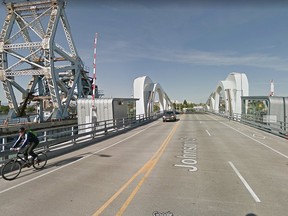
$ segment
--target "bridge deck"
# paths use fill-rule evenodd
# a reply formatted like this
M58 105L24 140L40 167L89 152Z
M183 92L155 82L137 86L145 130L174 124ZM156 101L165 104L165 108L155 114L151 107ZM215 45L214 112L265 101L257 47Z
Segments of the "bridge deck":
M36 171L29 169L24 170L16 180L10 182L0 179L0 209L1 215L28 215L34 212L43 216L48 215L115 215L151 215L159 213L168 213L165 215L196 215L206 216L217 215L247 215L251 213L258 215L286 215L288 210L288 177L287 173L288 157L288 145L287 140L213 115L201 114L189 114L181 116L179 121L164 123L160 120L112 138L48 161L47 168L41 171Z

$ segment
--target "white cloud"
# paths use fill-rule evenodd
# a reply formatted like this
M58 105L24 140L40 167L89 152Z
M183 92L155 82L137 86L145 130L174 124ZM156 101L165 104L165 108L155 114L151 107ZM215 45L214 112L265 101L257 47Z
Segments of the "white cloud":
M244 66L262 68L271 69L277 71L288 71L288 58L284 57L268 55L268 54L253 53L251 54L240 54L236 52L232 51L216 52L199 51L197 50L183 51L172 49L158 49L154 47L142 47L136 46L132 48L130 43L121 43L120 47L118 43L114 48L116 49L109 49L105 55L110 59L104 58L103 61L109 61L116 62L120 60L116 58L119 58L123 61L148 60L160 61L165 62L171 62L189 64L194 64L206 66Z
M195 64L221 66L249 66L261 68L267 68L279 71L287 71L288 67L288 58L283 58L276 56L272 56L260 54L250 54L246 55L232 54L228 54L215 52L190 51L192 52L180 53L170 54L166 60L170 61L174 59L174 61L179 62Z

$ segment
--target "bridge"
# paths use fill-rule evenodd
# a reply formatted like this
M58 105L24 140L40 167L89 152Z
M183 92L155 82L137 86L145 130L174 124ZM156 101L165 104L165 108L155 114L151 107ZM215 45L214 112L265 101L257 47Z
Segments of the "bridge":
M171 101L159 83L146 76L134 79L134 98L138 98L135 118L112 119L101 122L88 122L88 132L79 133L80 127L74 121L72 125L53 128L48 125L36 132L41 135L41 143L39 149L47 151L49 160L45 169L37 172L31 168L23 170L19 177L12 181L5 181L0 178L0 211L2 216L27 215L35 212L42 215L92 215L199 215L203 216L218 215L285 215L287 211L287 169L288 149L286 137L287 120L273 122L252 118L242 111L242 98L249 96L248 80L245 74L236 72L228 75L226 79L218 83L215 90L209 97L207 103L207 112L179 115L176 122L163 123L154 112L153 107L158 96L161 111L168 109L173 109ZM65 12L65 0L38 1L6 4L8 12L0 37L0 78L11 110L8 116L25 116L25 107L30 103L38 103L39 119L43 118L44 107L47 103L53 107L49 117L56 119L65 119L71 117L75 111L77 99L86 98L93 93L92 83L74 44ZM12 155L7 150L16 134L1 136L1 164ZM58 43L56 26L62 27L66 44ZM29 77L26 89L16 79L24 76ZM18 102L15 91L22 93L22 99Z
M0 79L4 88L4 92L10 108L9 118L26 116L25 110L28 104L33 103L37 105L39 121L43 123L44 115L44 111L49 109L49 119L65 119L75 115L76 104L78 98L85 98L89 95L93 95L92 88L92 78L88 78L88 73L78 53L72 37L68 20L65 12L66 0L45 0L43 1L30 1L20 2L14 1L6 3L7 14L0 35ZM22 98L18 98L16 93L22 94ZM26 79L27 81L26 88L23 87ZM97 88L94 89L97 97ZM64 38L64 41L59 39Z
M65 119L74 117L77 113L76 106L79 99L86 98L90 95L96 95L98 98L98 89L94 87L92 78L88 77L88 73L80 57L77 52L70 29L68 19L65 13L66 0L45 0L43 1L11 2L5 4L7 9L7 15L0 36L0 77L10 109L8 117L10 122L13 117L20 117L27 116L25 110L28 104L34 103L37 107L38 122L44 122L44 115L49 109L48 120L57 119ZM171 101L159 83L153 83L151 79L145 76L135 79L134 84L134 97L138 99L136 113L137 115L142 114L148 116L153 113L153 108L156 96L159 95L160 110L173 109ZM28 77L27 89L23 87L23 76ZM17 98L16 91L22 95L22 99ZM59 40L60 36L66 39L63 41ZM65 35L59 35L61 33Z
M151 79L151 78L147 76L142 76L144 77L139 77L135 79L133 84L134 88L134 98L140 99L136 102L136 115L144 114L145 116L149 116L154 114L154 110L153 110L157 95L158 95L158 97L160 108L161 113L165 110L170 110L174 109L173 104L170 99L166 92L163 89L159 83L154 83Z
M207 107L209 111L217 113L222 112L230 116L231 116L235 113L237 114L241 114L242 110L241 97L245 96L249 96L249 86L248 79L245 73L239 73L233 72L235 73L230 73L225 80L219 81L216 87L216 89L209 97L206 103Z
M1 179L0 190L1 215L9 216L31 214L31 210L44 216L57 215L69 216L90 215L162 215L199 215L203 216L220 215L241 215L245 216L258 215L285 215L287 211L287 190L288 186L287 171L288 148L287 140L229 119L210 114L199 113L195 114L187 114L179 116L179 121L164 123L158 120L105 140L92 142L84 148L79 149L57 157L50 157L46 169L37 172L32 169L25 169L16 180L8 182Z

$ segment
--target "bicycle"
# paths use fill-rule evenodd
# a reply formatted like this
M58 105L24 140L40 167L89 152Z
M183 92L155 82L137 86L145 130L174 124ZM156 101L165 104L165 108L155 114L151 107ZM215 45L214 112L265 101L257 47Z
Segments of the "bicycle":
M22 168L27 167L31 167L31 165L37 170L39 170L43 169L47 162L47 155L43 152L39 152L37 153L38 155L32 163L27 162L24 158L25 157L18 156L22 154L23 156L23 152L17 151L17 152L16 156L3 165L2 168L1 174L4 180L14 180L21 172Z

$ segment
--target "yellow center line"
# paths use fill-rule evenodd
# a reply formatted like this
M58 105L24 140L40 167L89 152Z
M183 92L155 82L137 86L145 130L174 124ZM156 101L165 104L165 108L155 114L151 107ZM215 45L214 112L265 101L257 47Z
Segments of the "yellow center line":
M145 173L141 180L140 181L122 206L117 214L117 216L121 216L135 196L140 188L143 184L159 160L165 149L176 131L177 128L179 124L179 121L173 128L167 137L156 152L145 165L136 172L119 190L109 199L93 214L93 216L97 216L101 214L121 193L137 178L140 174Z

